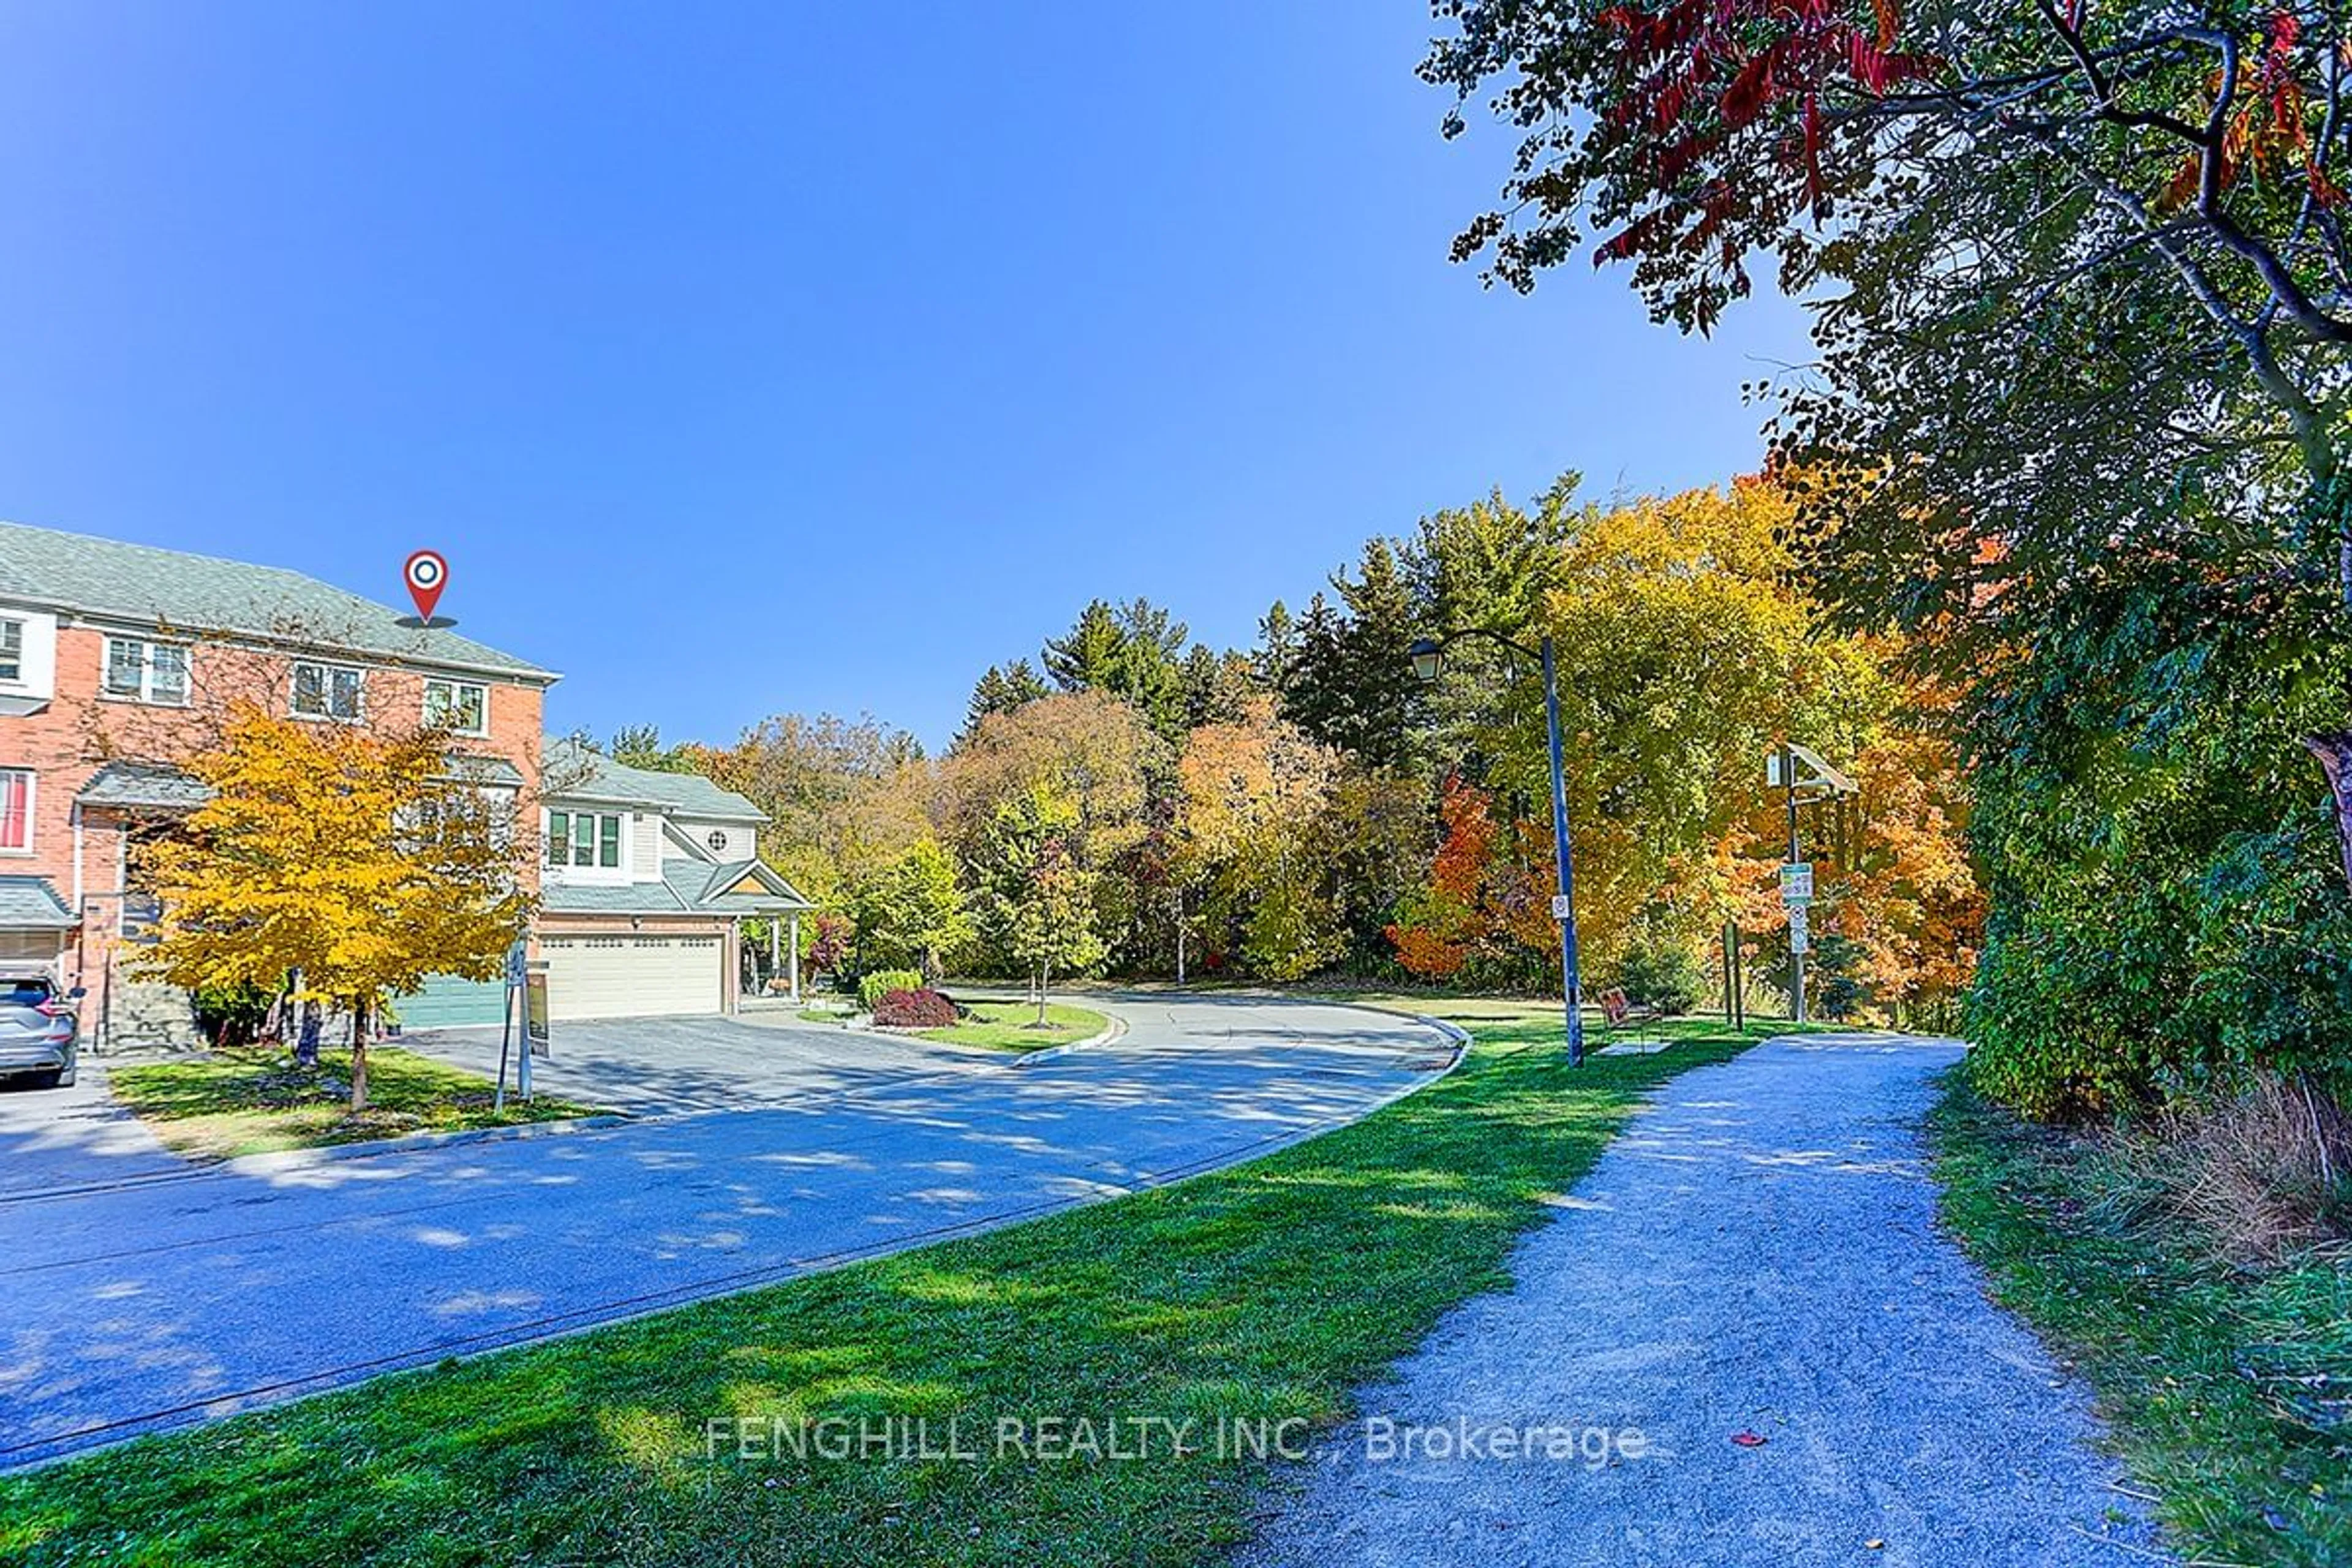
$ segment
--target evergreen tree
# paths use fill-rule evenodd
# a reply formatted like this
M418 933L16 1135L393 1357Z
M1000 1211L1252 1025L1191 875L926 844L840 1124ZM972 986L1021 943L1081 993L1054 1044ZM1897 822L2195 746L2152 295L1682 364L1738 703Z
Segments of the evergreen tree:
M1040 656L1045 671L1062 690L1115 689L1126 656L1127 636L1112 605L1098 598L1088 603L1067 635L1046 640Z
M976 683L968 703L966 722L957 738L958 745L968 740L984 718L993 713L1010 712L1048 694L1048 688L1026 658L1019 658L1005 666L991 666Z
M1204 644L1195 643L1187 654L1181 671L1184 728L1191 730L1212 724L1235 723L1242 718L1254 684L1251 659L1238 653L1215 654Z
M1258 623L1259 643L1251 658L1252 672L1258 685L1280 701L1288 691L1298 652L1298 635L1297 624L1283 600L1276 599Z

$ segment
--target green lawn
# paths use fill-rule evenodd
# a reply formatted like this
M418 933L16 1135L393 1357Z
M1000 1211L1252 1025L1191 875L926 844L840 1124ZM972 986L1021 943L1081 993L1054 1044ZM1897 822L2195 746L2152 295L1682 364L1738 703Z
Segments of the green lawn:
M504 1111L493 1110L494 1084L486 1079L394 1047L376 1046L367 1053L370 1108L356 1115L348 1110L350 1053L323 1051L317 1068L298 1068L282 1048L226 1050L200 1058L119 1068L109 1075L114 1097L147 1121L169 1147L197 1157L223 1157L383 1139L413 1132L461 1131L600 1114L597 1110L541 1096L526 1106L510 1090Z
M1482 1016L1475 1050L1453 1076L1358 1124L1235 1169L1118 1201L543 1345L410 1374L0 1481L0 1558L43 1564L99 1561L152 1564L822 1563L1188 1564L1212 1563L1250 1531L1265 1462L1198 1452L1152 1462L1023 1459L705 1458L707 1418L961 1418L964 1440L1003 1416L1078 1415L1339 1420L1356 1388L1416 1345L1447 1307L1503 1284L1514 1238L1551 1212L1543 1202L1586 1171L1645 1089L1689 1066L1727 1059L1748 1043L1693 1024L1668 1026L1685 1042L1666 1055L1597 1058L1573 1073L1561 1060L1548 1015Z
M2091 1382L2125 1458L2159 1500L2158 1510L2187 1558L2232 1563L2318 1565L2352 1563L2352 1265L2318 1257L2261 1275L2227 1268L2153 1210L2149 1198L2095 1142L2031 1127L1976 1097L1953 1077L1933 1121L1947 1221L1993 1278L1999 1300L2032 1322Z
M1047 1004L1045 1027L1037 1027L1034 1002L980 1000L968 1003L973 1016L949 1028L923 1031L919 1038L1024 1052L1090 1038L1107 1027L1108 1020L1102 1013L1059 1004Z

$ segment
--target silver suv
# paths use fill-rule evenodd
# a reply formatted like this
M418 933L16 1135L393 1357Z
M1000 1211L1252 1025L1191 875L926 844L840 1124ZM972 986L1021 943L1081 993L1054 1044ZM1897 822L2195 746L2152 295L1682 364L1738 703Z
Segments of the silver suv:
M62 994L50 975L42 970L0 966L0 1079L28 1077L36 1087L55 1088L75 1083L79 1029L73 1003L85 994L80 986Z

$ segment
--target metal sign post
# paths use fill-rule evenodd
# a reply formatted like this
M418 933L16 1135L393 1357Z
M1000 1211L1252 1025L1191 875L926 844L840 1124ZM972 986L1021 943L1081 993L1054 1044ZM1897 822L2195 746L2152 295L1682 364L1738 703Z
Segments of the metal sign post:
M527 969L526 945L519 940L510 944L504 962L504 982L501 1044L494 1110L502 1110L505 1103L507 1062L512 1040L519 998ZM527 1047L519 1070L519 1089L526 1101L530 1098L529 1061Z

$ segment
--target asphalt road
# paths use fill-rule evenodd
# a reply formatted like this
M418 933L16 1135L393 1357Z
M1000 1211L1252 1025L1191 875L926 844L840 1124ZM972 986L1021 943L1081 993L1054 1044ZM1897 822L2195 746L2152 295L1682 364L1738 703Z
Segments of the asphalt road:
M800 1025L790 1013L750 1013L735 1018L704 1017L559 1023L551 1058L534 1062L534 1091L639 1115L664 1115L796 1103L814 1097L862 1092L914 1077L1003 1067L1009 1054L983 1047L952 1046L895 1034L848 1031L822 1024ZM500 1032L491 1028L418 1033L400 1044L493 1079L499 1068ZM508 1082L516 1080L509 1049Z
M2086 1395L2021 1324L1988 1301L1981 1276L1941 1229L1916 1124L1960 1046L1899 1036L1786 1038L1672 1080L1514 1258L1514 1289L1465 1301L1384 1384L1360 1391L1360 1421L1328 1443L1243 1560L1251 1568L1538 1568L1763 1564L1804 1568L2116 1568L2171 1560L2098 1439Z
M22 1183L0 1188L0 1467L20 1465L459 1354L542 1338L1107 1197L1236 1161L1350 1119L1434 1077L1452 1045L1430 1026L1361 1010L1234 995L1118 1001L1130 1031L1118 1042L1037 1060L925 1053L874 1065L885 1043L846 1034L829 1037L855 1082L808 1082L816 1070L759 1079L756 1109L662 1116L602 1131L391 1152L360 1159L278 1158L200 1171L160 1165L134 1137L114 1156L83 1144L48 1162L65 1188ZM778 1037L781 1056L815 1048ZM97 1131L130 1136L102 1115Z

